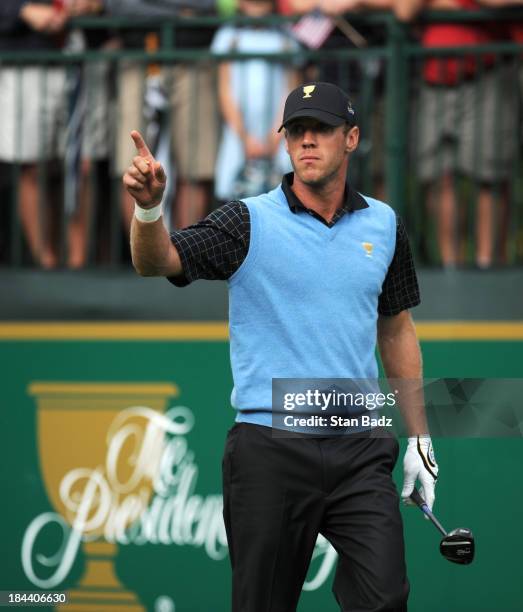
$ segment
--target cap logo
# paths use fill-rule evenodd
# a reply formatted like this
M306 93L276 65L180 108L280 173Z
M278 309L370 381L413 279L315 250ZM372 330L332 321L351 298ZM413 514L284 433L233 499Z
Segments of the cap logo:
M352 115L356 114L354 113L354 109L352 107L351 102L349 102L348 105L347 111Z
M316 86L314 85L308 85L303 87L303 91L305 95L304 94L303 99L310 98L312 93L315 89Z

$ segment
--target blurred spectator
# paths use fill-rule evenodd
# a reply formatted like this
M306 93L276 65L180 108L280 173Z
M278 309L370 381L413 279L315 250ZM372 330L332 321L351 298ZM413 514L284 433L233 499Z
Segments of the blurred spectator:
M195 62L163 67L162 74L165 90L172 107L171 127L177 183L175 205L176 226L183 227L192 224L205 216L210 199L217 145L218 119L215 78L212 66L206 62ZM127 61L121 63L118 86L117 174L123 174L132 160L134 152L130 131L141 127L145 80L145 69L143 64ZM214 13L216 0L105 0L106 11L111 15L144 18L186 16ZM181 25L175 32L176 47L187 49L207 49L214 33L214 28L192 28ZM126 227L129 228L135 204L126 191L122 189ZM142 33L140 44L126 36L123 41L126 48L140 46L144 49L144 38Z
M479 268L488 268L493 262L494 203L499 194L500 224L503 235L507 226L508 204L508 184L516 143L516 118L517 98L512 64L490 54L471 54L460 57L430 58L425 62L415 118L414 137L416 141L414 153L420 179L427 188L427 199L430 207L434 208L438 221L438 239L442 262L445 267L452 267L463 260L456 238L457 199L456 192L456 174L461 174L478 182L475 261ZM491 43L503 38L503 29L494 23L431 23L422 28L421 42L424 47L472 46ZM400 20L410 21L423 9L477 10L481 5L473 0L397 0L395 11ZM504 235L501 240L501 260L506 259L506 239Z
M84 266L86 262L91 227L95 213L93 204L95 200L95 192L99 185L101 162L108 160L111 142L110 79L110 63L106 61L86 61L75 70L74 66L68 70L69 123L66 132L65 157L65 175L64 204L68 221L68 252L67 265L71 268L79 268ZM84 31L76 29L69 33L69 50L79 52L91 49L107 50L116 47L116 42L105 29L88 29ZM70 17L92 16L101 15L104 7L102 0L67 0L66 7Z
M521 145L523 145L523 53L520 53L515 57L516 69L518 73L519 93L519 123L520 153L521 155ZM523 19L520 15L519 20L511 22L509 25L509 34L512 41L521 45L523 44ZM520 255L523 261L523 232L521 232L519 238L518 251ZM516 4L523 6L523 0L518 0Z
M324 63L319 66L320 74L309 74L310 78L330 81L349 91L356 107L366 112L359 112L361 136L359 148L353 161L351 172L357 172L351 178L360 189L370 189L375 197L385 200L385 128L384 67L383 61L374 57L361 56L362 58ZM391 10L394 6L394 0L286 0L292 10L298 13L318 11L333 18L332 31L322 46L323 49L335 49L350 46L364 47L368 45L376 46L385 44L385 30L381 27L370 24L357 26L357 31L342 16L350 20L351 14L376 10Z
M280 123L285 99L289 91L297 85L296 72L285 68L283 62L272 62L263 59L251 60L222 62L218 69L220 106L225 123L216 163L215 182L215 192L218 199L227 200L251 196L270 189L281 180L281 174L290 171L289 160L283 145L282 134L277 132ZM278 28L259 25L238 26L224 25L216 34L210 49L215 53L279 53L297 50L298 46L287 33ZM239 11L247 17L261 17L269 15L276 7L271 0L239 0Z
M63 122L65 75L63 68L56 65L29 64L17 65L5 62L0 69L0 106L2 110L0 128L0 161L22 164L18 195L22 225L33 259L45 268L54 267L57 263L57 252L53 247L52 234L53 226L50 216L49 203L43 192L39 190L38 162L46 162L59 155L59 146ZM67 18L62 3L45 0L30 2L23 0L3 0L0 6L0 51L30 51L34 52L59 49L60 39L57 35L63 31Z

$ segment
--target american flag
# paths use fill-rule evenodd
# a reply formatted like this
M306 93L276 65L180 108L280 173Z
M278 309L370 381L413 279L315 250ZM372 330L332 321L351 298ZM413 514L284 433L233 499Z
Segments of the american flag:
M292 33L297 40L306 46L312 49L317 49L321 47L327 38L336 26L334 20L317 10L300 18L291 28Z

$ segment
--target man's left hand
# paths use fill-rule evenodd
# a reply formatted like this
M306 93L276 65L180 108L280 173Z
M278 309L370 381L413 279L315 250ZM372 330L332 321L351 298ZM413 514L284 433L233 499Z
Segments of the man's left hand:
M410 505L414 503L409 498L418 479L421 484L420 493L430 509L432 509L435 498L435 486L438 475L438 466L435 459L430 436L424 435L408 437L408 446L405 454L403 463L404 467L404 483L401 495L404 503Z

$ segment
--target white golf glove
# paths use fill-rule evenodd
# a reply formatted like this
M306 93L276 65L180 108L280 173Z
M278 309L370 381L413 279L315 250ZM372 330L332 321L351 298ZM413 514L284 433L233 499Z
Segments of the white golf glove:
M438 466L435 460L432 444L430 436L426 435L424 436L416 436L408 438L408 444L403 463L404 471L404 480L403 489L401 495L403 502L409 505L413 505L410 496L418 479L421 485L420 493L430 509L432 510L435 498L435 486L438 475Z

